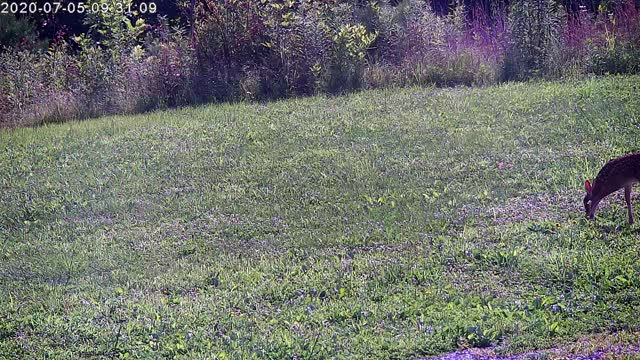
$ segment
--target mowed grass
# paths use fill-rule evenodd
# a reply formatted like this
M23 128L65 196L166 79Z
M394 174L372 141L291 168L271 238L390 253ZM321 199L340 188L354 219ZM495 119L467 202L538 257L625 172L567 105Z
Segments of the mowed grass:
M623 199L617 197L601 209L595 224L584 220L582 211L583 182L612 157L640 150L640 76L562 82L513 84L481 89L461 88L440 90L419 88L364 92L337 98L316 97L263 104L219 105L0 132L0 357L19 358L135 357L226 358L405 358L429 356L465 347L492 347L504 354L554 346L592 333L633 332L640 328L640 226L627 226Z

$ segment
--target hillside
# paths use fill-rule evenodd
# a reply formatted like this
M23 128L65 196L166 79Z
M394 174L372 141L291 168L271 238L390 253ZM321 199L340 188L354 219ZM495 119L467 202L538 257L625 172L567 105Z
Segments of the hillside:
M620 193L603 205L594 224L583 219L583 180L592 179L607 159L640 150L640 76L625 76L565 82L518 83L485 88L414 88L363 92L343 97L316 97L257 104L227 104L0 131L0 356L24 358L130 357L307 358L403 358L435 355L466 347L493 347L497 353L511 354L573 341L583 335L640 329L640 244L637 224L629 227ZM640 343L630 331L627 341Z

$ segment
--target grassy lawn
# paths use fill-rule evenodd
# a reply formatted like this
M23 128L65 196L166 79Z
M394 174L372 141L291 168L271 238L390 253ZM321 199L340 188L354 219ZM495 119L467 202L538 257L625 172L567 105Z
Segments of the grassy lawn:
M434 355L465 347L494 346L497 353L510 354L572 341L586 334L640 330L640 225L627 226L625 203L619 195L602 206L595 224L583 219L583 185L608 159L640 149L640 77L632 76L565 82L513 84L481 89L407 89L372 91L334 98L317 97L262 104L219 105L0 132L0 357L21 358L133 357L230 358L404 358Z

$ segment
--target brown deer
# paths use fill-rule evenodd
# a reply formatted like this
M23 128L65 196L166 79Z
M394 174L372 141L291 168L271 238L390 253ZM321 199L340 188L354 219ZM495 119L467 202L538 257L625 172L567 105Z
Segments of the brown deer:
M633 225L634 221L633 210L631 202L631 191L634 184L640 182L640 153L636 153L617 158L608 162L600 171L596 177L592 185L589 180L585 181L585 189L587 193L583 201L586 215L589 219L594 220L596 210L601 200L610 194L622 188L625 188L625 199L627 204L629 223Z

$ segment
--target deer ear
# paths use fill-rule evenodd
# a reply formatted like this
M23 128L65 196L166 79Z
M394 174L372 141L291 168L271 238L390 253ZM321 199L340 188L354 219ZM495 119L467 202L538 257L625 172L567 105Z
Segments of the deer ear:
M585 190L589 193L591 193L592 189L591 182L590 184L589 180L586 180L585 183Z

